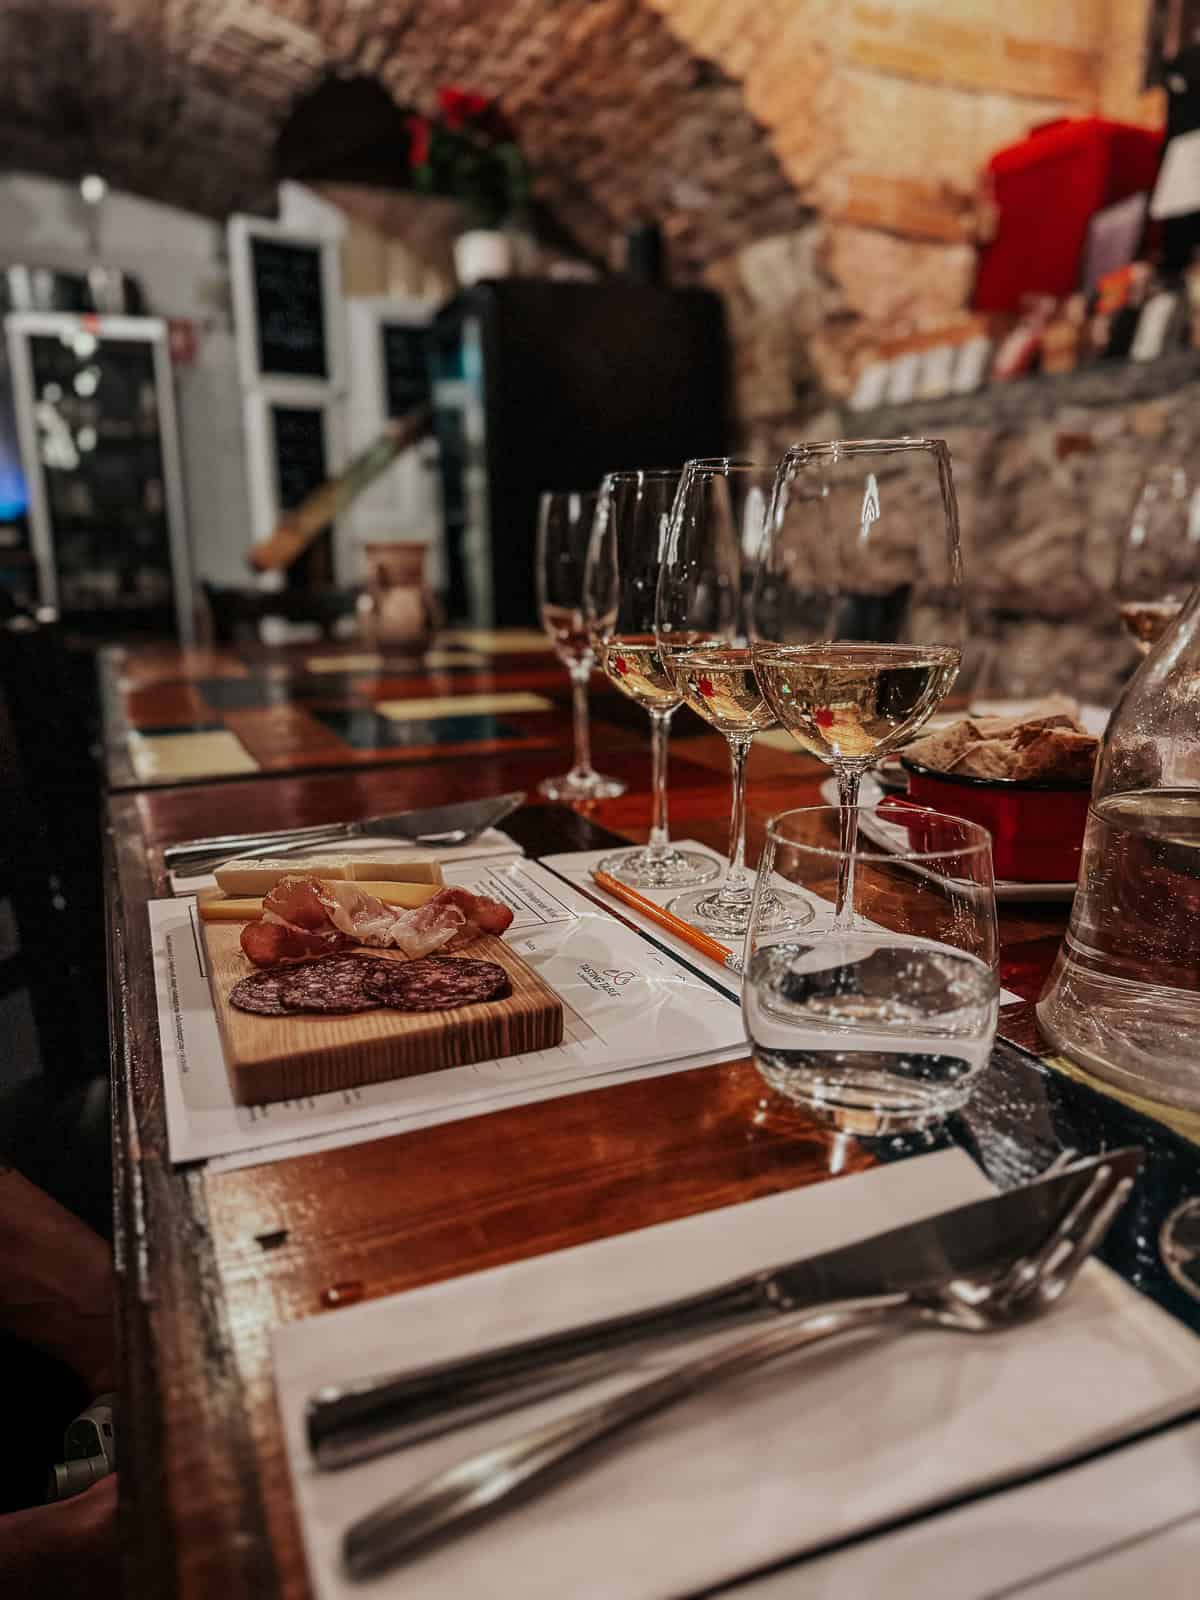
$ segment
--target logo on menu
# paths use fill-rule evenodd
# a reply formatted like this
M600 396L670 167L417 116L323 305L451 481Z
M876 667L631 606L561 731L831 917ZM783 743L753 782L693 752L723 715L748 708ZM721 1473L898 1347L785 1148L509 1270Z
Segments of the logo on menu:
M581 962L577 970L579 977L592 988L606 994L612 998L618 998L620 990L637 978L637 972L624 969L597 969L588 962Z

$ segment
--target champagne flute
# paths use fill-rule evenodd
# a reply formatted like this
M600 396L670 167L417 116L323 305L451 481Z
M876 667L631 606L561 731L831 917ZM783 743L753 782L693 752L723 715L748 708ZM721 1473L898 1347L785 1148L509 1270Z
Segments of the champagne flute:
M546 493L539 500L535 570L539 612L542 624L571 679L573 698L574 765L569 772L542 780L537 790L548 799L570 802L615 797L625 791L625 782L595 772L590 761L588 682L596 658L583 613L583 574L597 499L595 492Z
M783 727L802 748L834 768L842 818L841 859L836 898L836 925L848 928L853 920L854 833L861 776L870 765L910 740L950 690L961 662L964 628L958 513L948 448L942 439L905 439L803 443L789 449L778 469L753 591L750 624L753 666L765 698Z
M1145 655L1174 620L1200 574L1200 500L1190 486L1185 470L1162 462L1150 469L1141 485L1118 561L1115 588L1121 621L1139 652Z
M732 786L729 867L719 888L689 891L672 901L668 909L714 935L743 936L748 928L753 884L745 866L745 781L747 760L754 734L776 723L755 678L746 631L745 613L773 481L773 470L747 461L712 457L687 463L675 498L664 559L659 572L656 603L656 634L660 657L687 704L724 736L730 749ZM774 927L798 926L812 920L812 910L800 897L771 895L761 909L761 921Z
M681 473L673 471L610 472L602 482L589 546L584 579L585 618L605 672L619 690L649 712L651 724L652 780L652 824L648 846L605 858L600 868L633 887L652 890L689 887L716 878L719 868L710 856L675 849L668 840L666 781L667 743L671 718L683 698L663 667L654 632L657 583L671 509Z

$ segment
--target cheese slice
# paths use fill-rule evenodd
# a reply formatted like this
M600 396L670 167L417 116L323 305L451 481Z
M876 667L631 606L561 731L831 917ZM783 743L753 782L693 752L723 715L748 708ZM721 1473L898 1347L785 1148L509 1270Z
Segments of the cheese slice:
M259 919L263 913L263 898L259 896L226 896L214 891L202 891L196 900L202 921L243 922ZM388 905L409 909L414 909L425 904L438 893L440 885L390 882L359 882L358 887L365 893L373 895Z
M227 864L216 869L214 876L224 894L238 896L261 896L267 894L283 876L309 874L337 880L351 880L363 883L412 883L440 885L445 881L441 866L435 855L415 852L403 858L383 860L361 855L296 856L285 860L246 860Z

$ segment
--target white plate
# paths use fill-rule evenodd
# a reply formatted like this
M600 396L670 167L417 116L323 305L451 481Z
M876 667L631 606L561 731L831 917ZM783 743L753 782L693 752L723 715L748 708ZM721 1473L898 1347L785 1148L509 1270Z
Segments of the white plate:
M1028 883L1009 880L996 880L997 902L1069 902L1074 896L1075 881L1052 883ZM907 830L868 815L862 822L863 831L876 843L887 849L908 848ZM874 808L887 792L870 774L863 776L860 792L860 804L865 808ZM822 784L819 792L823 802L830 805L838 805L837 780L831 777Z

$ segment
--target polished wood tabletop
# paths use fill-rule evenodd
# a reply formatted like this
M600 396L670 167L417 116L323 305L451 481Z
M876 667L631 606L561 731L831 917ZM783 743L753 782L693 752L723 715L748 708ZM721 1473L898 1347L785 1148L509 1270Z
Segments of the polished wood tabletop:
M109 798L107 871L114 1068L114 1139L125 1437L121 1468L124 1543L130 1594L257 1600L310 1594L272 1389L269 1331L282 1322L469 1271L860 1170L880 1156L856 1140L836 1139L767 1091L749 1060L609 1087L233 1172L173 1168L169 1160L146 902L169 891L160 850L168 843L253 826L288 827L525 788L532 802L506 825L530 856L646 836L649 822L648 755L633 723L596 735L596 763L628 782L628 793L582 812L536 805L536 782L568 764L569 718L564 707L547 715L555 737L543 748L494 749L428 761L126 789ZM724 744L694 724L672 743L672 833L724 848L730 798ZM1034 1163L1063 1140L1061 1096L1030 1057L964 1135L982 1147L991 1135L1011 1166L1014 1115ZM1064 927L1062 904L1002 908L1003 981L1030 1000L1036 994ZM798 754L763 746L751 755L748 791L752 858L769 814L815 800L826 771ZM1038 1045L1031 1004L1006 1010L1002 1030L1026 1045ZM1084 1144L1109 1135L1102 1124L1080 1136L1075 1123L1066 1136Z
M350 770L392 765L423 766L435 761L562 747L562 723L570 696L567 674L538 635L517 631L452 633L420 659L381 656L354 642L298 645L271 650L257 645L181 649L158 645L105 650L99 658L105 773L108 788L157 787L321 770ZM593 680L594 711L609 749L641 742L645 718L598 675Z

